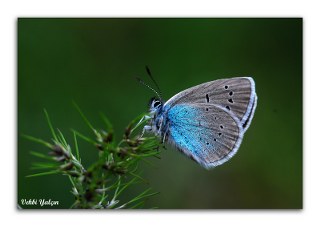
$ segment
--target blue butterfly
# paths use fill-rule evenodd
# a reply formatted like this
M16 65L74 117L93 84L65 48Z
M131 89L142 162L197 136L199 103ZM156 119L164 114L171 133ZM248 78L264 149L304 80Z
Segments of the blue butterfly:
M161 139L163 143L168 143L207 169L215 167L224 163L234 156L239 148L244 134L249 127L253 117L257 103L257 96L255 90L255 81L250 77L237 77L235 78L221 79L204 83L190 88L178 93L165 102L163 102L158 92L148 86L151 89L158 94L158 98L153 98L150 103L149 115L150 119L150 123L144 127L144 131L148 131L152 132ZM149 70L147 67L147 72L154 81Z

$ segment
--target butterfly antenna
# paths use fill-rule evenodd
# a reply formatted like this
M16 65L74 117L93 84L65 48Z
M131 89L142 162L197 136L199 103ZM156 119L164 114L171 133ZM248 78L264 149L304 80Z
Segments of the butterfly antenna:
M159 93L153 88L146 84L143 80L138 77L135 79L139 80L137 81L151 90L155 93L157 93L155 94L159 97L160 101L162 99L160 94L159 96Z
M162 93L155 79L154 79L148 66L146 66L146 69L147 73L155 85L158 91L160 98L161 100Z

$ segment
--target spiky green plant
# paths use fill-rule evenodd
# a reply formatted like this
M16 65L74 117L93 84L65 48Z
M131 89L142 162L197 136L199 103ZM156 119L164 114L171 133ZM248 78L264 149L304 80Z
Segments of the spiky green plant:
M150 157L155 157L159 158L159 141L154 137L141 137L138 133L134 134L135 130L147 121L137 122L144 116L142 115L133 120L127 127L121 140L117 143L114 138L114 131L112 126L107 117L101 114L102 121L104 122L105 130L99 130L93 127L89 121L84 115L77 105L75 105L83 119L93 132L94 138L82 134L76 130L72 130L73 135L74 149L72 149L70 144L59 130L56 131L53 127L47 111L44 110L47 122L52 135L52 141L48 142L28 135L23 135L25 138L43 145L50 150L47 154L40 152L36 152L32 151L31 154L44 160L33 164L33 170L40 170L40 172L27 176L28 177L47 176L51 174L55 174L66 175L70 180L72 187L71 193L75 196L75 201L70 208L114 209L129 208L137 208L141 207L147 198L158 193L157 192L151 192L151 187L134 196L130 201L122 201L122 196L126 189L135 184L145 181L138 171L140 163ZM91 144L93 148L98 149L98 159L87 168L84 167L81 160L78 143L79 138Z

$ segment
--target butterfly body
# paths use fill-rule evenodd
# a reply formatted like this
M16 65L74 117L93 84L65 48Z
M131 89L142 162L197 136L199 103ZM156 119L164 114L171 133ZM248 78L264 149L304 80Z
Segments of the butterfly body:
M257 102L257 97L255 91L255 85L253 79L249 77L222 79L209 82L198 85L185 90L177 94L164 103L160 100L156 99L152 100L150 106L150 114L151 118L150 123L146 128L160 138L164 143L168 143L204 167L209 169L222 164L227 161L236 153L240 146L244 134L250 125L255 109Z

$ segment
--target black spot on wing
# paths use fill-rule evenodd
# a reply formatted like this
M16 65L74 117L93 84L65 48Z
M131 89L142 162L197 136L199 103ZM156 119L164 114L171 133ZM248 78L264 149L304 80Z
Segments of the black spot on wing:
M206 102L209 103L209 97L207 93L206 96Z

